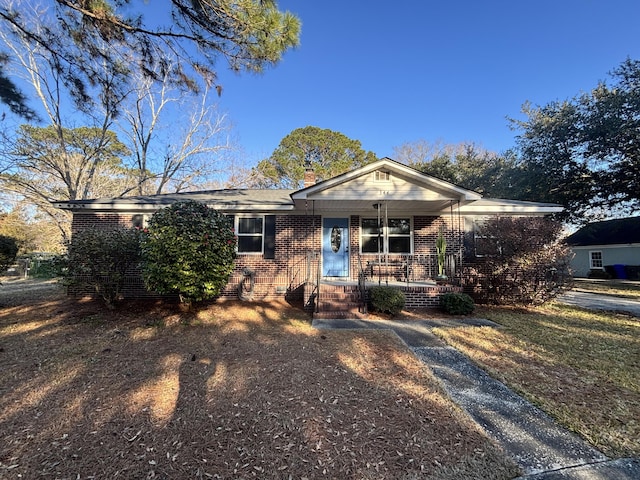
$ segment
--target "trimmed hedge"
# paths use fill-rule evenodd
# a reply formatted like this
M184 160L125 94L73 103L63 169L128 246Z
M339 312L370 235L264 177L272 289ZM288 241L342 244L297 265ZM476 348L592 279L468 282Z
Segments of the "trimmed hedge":
M231 219L202 203L193 201L178 202L155 213L149 221L148 227L143 230L142 241L143 276L147 289L162 294L177 294L182 302L188 304L216 297L225 287L234 268L235 252L237 241Z
M68 247L68 258L66 278L67 285L78 284L90 286L105 302L108 308L113 309L120 298L126 275L128 270L136 267L140 260L140 233L137 229L116 228L107 230L83 230L73 235L72 240Z
M388 313L394 316L401 312L405 305L406 299L403 291L397 288L385 286L370 287L370 302L374 310L385 313Z

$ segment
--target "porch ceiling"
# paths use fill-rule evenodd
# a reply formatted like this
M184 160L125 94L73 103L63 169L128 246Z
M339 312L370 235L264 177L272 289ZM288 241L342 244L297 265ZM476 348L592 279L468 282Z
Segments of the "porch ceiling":
M319 214L325 214L329 212L337 212L362 215L371 215L375 216L377 211L373 204L381 203L386 204L386 210L389 215L397 213L430 214L428 213L439 214L449 212L452 201L447 199L429 200L373 200L369 199L355 200L330 200L320 199L306 201L295 200L297 210L305 210L309 212L312 210ZM457 209L457 201L453 201L454 209Z

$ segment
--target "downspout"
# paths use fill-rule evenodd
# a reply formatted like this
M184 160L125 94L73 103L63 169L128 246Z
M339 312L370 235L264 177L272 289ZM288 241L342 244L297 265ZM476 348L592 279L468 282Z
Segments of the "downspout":
M388 239L388 203L385 199L384 205L385 203L385 213L384 226L387 238ZM387 250L385 257L385 268L387 284L388 284L388 269L389 253Z
M462 219L460 209L460 200L457 201L458 233L459 245L458 249L459 253L459 273L460 285L464 284L463 283L463 279L462 274L463 276L464 246L464 233Z
M382 236L382 232L381 228L380 215L381 203L376 203L377 219L378 241L378 274L379 286L381 282L380 270L381 266L381 256Z

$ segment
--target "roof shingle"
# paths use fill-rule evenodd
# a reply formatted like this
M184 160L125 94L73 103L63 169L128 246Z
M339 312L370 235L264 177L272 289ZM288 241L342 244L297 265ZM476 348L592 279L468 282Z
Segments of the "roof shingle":
M608 245L636 243L640 243L640 217L630 217L628 218L618 219L596 222L586 225L566 239L566 243L573 246Z

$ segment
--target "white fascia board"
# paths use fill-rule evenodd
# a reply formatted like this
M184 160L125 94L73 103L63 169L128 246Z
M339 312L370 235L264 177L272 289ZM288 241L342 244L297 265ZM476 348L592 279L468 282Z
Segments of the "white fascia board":
M496 215L501 213L508 214L544 215L563 212L564 208L560 206L550 205L517 205L513 204L491 205L475 205L471 203L469 204L460 206L459 210L461 214L482 215Z

